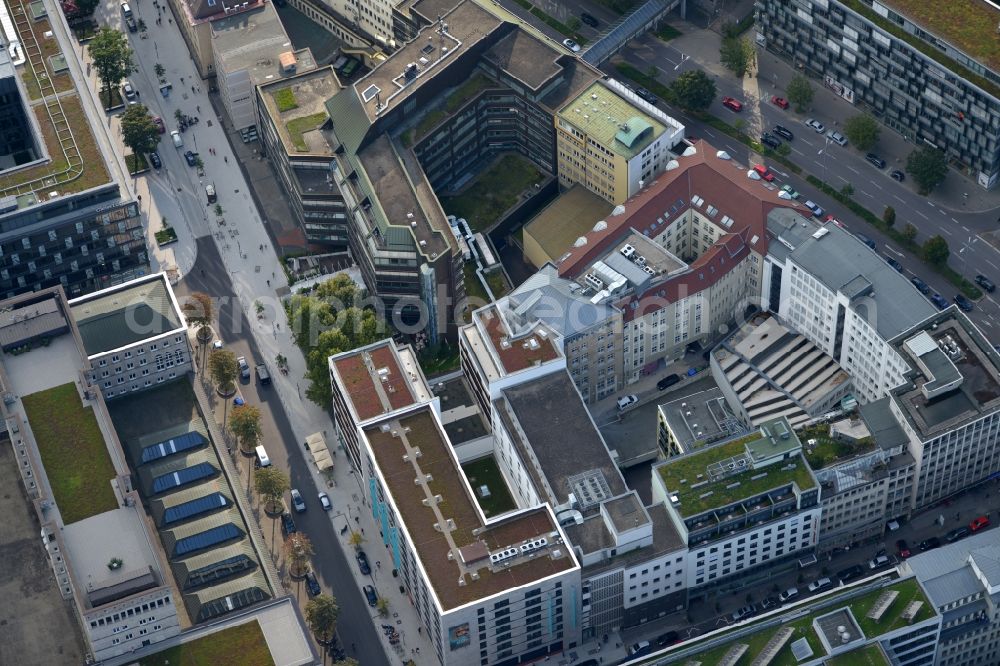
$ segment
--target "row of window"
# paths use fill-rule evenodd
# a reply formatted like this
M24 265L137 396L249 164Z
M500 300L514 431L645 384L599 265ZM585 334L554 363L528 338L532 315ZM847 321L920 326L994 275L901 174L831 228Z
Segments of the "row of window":
M99 618L90 622L91 628L96 628L102 626L115 624L130 617L144 613L147 613L157 608L170 605L170 596L162 598L127 609L106 617ZM115 632L121 631L128 628L129 624L125 623L122 627L115 628ZM139 624L143 624L155 618L155 616L146 619L140 620Z

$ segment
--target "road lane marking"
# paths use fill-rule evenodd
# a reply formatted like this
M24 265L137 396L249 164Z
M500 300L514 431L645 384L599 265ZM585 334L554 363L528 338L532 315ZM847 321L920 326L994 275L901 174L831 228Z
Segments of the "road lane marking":
M988 264L995 270L1000 271L1000 267L999 267L991 261L988 259L986 259L984 257L984 261Z
M907 203L897 195L893 194L895 195L893 195L896 200L904 204Z
M860 172L848 165L845 165L847 169L854 173L858 175L860 175Z
M792 148L792 152L793 152L801 156L805 157L805 153L804 153L800 151L796 148Z
M714 139L715 137L716 139L716 135L714 134L706 128L705 130L705 134L706 134Z
M877 188L877 189L882 190L883 188L877 183L873 181L871 184Z
M941 227L940 229L946 234L950 236L953 235L951 231L949 231L947 227Z
M929 221L929 218L924 214L918 210L919 211L915 211L918 215L925 219Z

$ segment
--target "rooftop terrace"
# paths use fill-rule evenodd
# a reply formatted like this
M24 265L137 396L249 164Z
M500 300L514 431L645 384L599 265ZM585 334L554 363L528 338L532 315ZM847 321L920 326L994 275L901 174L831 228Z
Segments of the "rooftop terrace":
M736 645L743 644L747 648L738 664L750 664L762 654L768 645L782 630L791 629L792 633L770 661L770 666L795 666L800 663L817 665L830 655L816 629L816 622L838 611L845 611L863 633L865 639L858 641L858 648L848 654L862 654L866 644L889 633L933 618L936 614L914 577L887 585L861 586L838 590L830 594L811 599L809 603L795 606L795 613L799 615L805 608L810 611L793 620L782 620L791 616L791 612L779 617L762 618L749 625L705 637L693 644L688 644L670 651L677 656L671 659L661 655L641 663L675 664L700 663L705 665L720 663L724 655ZM886 592L897 592L892 601L877 620L867 617ZM813 655L803 661L796 660L791 645L804 637ZM906 618L907 608L914 602L920 602L921 606L911 621ZM699 652L698 645L712 644ZM859 661L847 661L842 663L865 664ZM732 637L720 643L719 638Z
M339 82L331 65L261 86L261 98L288 155L315 155L332 156L333 152L329 142L322 132L314 129L328 119L325 101L340 90Z
M446 436L429 406L424 406L404 416L374 423L365 428L365 433L396 510L442 607L446 611L461 605L571 569L577 565L568 548L559 547L558 528L547 508L524 511L499 520L480 532L484 525L468 484L454 457ZM505 567L490 566L489 554L543 536L548 539L549 548L530 558L518 557Z
M656 468L669 494L679 501L674 505L683 516L688 517L762 494L793 482L800 491L815 487L815 480L799 451L798 441L793 434L795 446L786 445L757 431L751 434L722 444L670 459ZM765 458L778 454L781 461L767 464ZM754 460L760 461L755 468Z
M410 380L397 361L394 344L391 340L384 340L373 345L336 356L332 362L361 422L389 412L403 408L416 403Z

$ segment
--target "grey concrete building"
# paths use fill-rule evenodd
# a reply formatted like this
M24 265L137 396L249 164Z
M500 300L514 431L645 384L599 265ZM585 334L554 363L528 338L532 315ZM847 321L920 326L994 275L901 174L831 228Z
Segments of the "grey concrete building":
M862 109L869 112L918 145L927 144L941 148L952 161L962 166L985 189L995 186L1000 170L1000 128L994 120L1000 113L1000 65L994 47L999 13L993 3L965 0L947 3L951 11L939 11L936 3L914 3L907 0L807 0L792 3L782 0L763 0L757 3L757 41Z
M667 457L682 455L704 447L716 442L723 441L748 432L747 428L730 407L722 390L718 386L682 397L667 403L659 405L657 411L657 440L659 447Z

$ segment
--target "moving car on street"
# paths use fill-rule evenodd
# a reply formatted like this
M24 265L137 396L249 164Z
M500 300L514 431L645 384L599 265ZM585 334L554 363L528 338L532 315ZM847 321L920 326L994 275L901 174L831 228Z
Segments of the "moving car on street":
M789 109L789 102L784 98L777 96L771 96L771 103L785 110Z
M741 112L743 107L743 103L736 99L725 95L722 99L722 104L734 112Z
M992 293L995 291L996 287L994 283L990 279L980 273L975 276L975 283L987 292Z
M599 25L599 20L592 15L586 12L581 12L580 17L581 22L591 27L597 28Z
M807 120L806 119L805 124L816 132L821 134L825 132L825 125L819 121L811 118Z
M956 294L954 301L958 306L962 310L967 313L973 311L974 307L973 303L969 300L962 294Z
M975 532L985 528L989 526L990 524L989 518L985 516L979 516L971 521L969 527L970 531Z
M873 153L866 153L865 160L874 166L879 169L883 169L886 167L886 163L884 159Z
M300 493L297 489L294 488L290 490L290 494L293 506L296 512L302 513L306 511L306 505Z
M773 129L772 128L773 133L784 139L788 141L791 141L795 138L792 132L783 126L779 125L775 125Z

